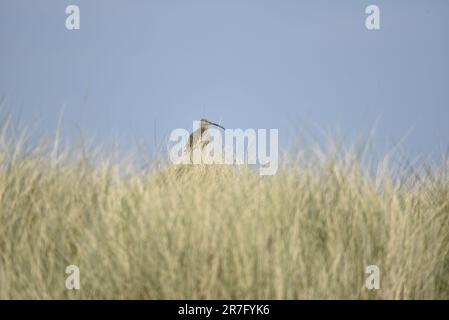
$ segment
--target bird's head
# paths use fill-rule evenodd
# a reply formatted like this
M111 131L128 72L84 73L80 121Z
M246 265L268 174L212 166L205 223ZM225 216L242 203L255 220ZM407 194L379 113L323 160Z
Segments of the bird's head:
M208 125L212 125L220 128L224 130L225 130L225 128L218 124L211 122L206 119L202 118L204 119L201 119L200 124L202 129L205 130L208 128Z

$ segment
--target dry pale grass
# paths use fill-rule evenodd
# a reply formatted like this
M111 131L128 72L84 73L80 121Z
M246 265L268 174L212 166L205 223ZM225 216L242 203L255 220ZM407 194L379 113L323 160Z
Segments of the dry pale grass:
M42 145L29 146L20 139L12 139L2 134L0 155L0 298L63 299L77 298L114 299L235 299L445 299L449 298L449 163L402 172L392 170L385 164L379 164L376 172L369 173L350 152L309 153L284 162L277 175L261 177L251 170L222 166L162 167L150 170L137 169L135 165L114 164L110 159L94 160L92 154L76 151L73 146L56 153ZM79 266L81 273L81 290L73 291L65 290L65 267L71 264ZM381 271L381 290L365 289L365 266L377 264Z

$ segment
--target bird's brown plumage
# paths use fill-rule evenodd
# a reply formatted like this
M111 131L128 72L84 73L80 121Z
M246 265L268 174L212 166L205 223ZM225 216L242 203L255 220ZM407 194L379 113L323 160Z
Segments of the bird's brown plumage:
M186 149L189 153L200 143L200 145L201 149L205 147L210 141L209 139L203 139L204 132L205 133L208 129L210 124L211 125L212 125L220 128L224 130L225 130L225 128L215 123L211 122L206 119L201 119L200 124L200 128L199 128L192 133L190 134L188 144L187 142Z

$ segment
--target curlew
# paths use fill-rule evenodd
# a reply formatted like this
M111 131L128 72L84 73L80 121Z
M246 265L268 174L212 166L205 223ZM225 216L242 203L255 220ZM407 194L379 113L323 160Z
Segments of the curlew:
M218 124L211 122L206 119L201 119L200 123L200 127L192 133L190 134L189 139L185 148L186 152L190 157L191 162L192 160L192 156L194 148L200 148L201 151L211 140L210 136L207 131L210 125L215 126L224 130L226 129Z

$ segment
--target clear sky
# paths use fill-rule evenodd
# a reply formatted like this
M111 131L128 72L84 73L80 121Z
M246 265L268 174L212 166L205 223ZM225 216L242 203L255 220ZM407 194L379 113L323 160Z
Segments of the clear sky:
M307 1L293 0L71 0L0 0L0 97L7 98L3 105L26 123L34 124L36 118L51 131L56 127L61 108L65 108L62 127L67 136L76 134L78 127L101 140L116 136L122 141L141 141L151 148L155 138L159 141L174 128L190 128L193 120L204 117L230 128L278 128L282 144L289 142L289 129L300 127L338 128L347 136L366 135L378 120L376 142L397 141L408 134L403 146L413 154L434 152L449 145L449 0L370 1L352 0ZM65 7L71 4L79 5L81 15L81 30L68 31L65 26ZM365 28L365 9L370 3L380 7L380 30L370 31Z

